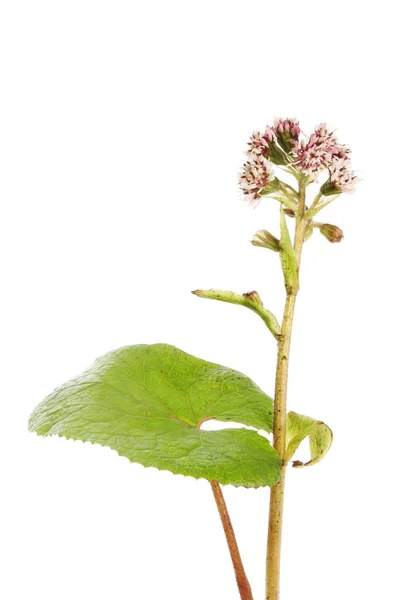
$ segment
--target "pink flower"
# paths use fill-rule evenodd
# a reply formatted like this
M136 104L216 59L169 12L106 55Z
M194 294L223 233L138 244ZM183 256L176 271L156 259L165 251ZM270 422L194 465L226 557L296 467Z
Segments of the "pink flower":
M275 133L278 142L281 148L288 154L290 154L294 146L295 142L297 142L300 132L300 128L297 120L292 118L276 118L274 121L273 130Z
M247 153L248 158L239 175L239 185L248 201L256 204L262 196L283 190L283 186L273 172L273 165L281 167L297 176L296 170L307 176L305 184L316 180L320 172L328 169L330 178L320 187L324 196L354 191L358 178L350 168L350 163L349 159L350 151L347 147L339 142L333 132L328 129L325 123L319 124L309 138L302 140L300 126L296 118L276 118L272 127L267 126L263 132L259 131L253 132L249 140Z
M307 142L303 140L300 141L294 140L293 154L296 158L295 166L301 170L305 174L311 176L314 180L320 172L331 165L334 158L343 158L348 154L349 150L344 146L339 143L333 133L328 131L326 124L322 123L316 127L316 129Z
M297 119L293 118L275 118L273 128L276 134L285 132L289 133L292 137L297 139L301 131Z
M271 128L267 126L265 132L256 131L251 134L250 140L248 144L249 148L247 152L248 155L252 154L267 155L270 150L270 145L272 142L276 142L276 137L274 132Z
M262 196L273 190L266 191L269 185L274 179L273 166L271 162L261 154L252 153L249 157L249 160L243 165L243 169L239 175L239 184L247 200L251 203L257 203Z
M329 180L320 188L324 196L341 193L352 193L355 189L356 185L358 182L358 178L352 170L350 170L350 162L348 157L338 158L334 160L329 168Z
M273 128L267 126L264 132L256 131L252 134L248 144L249 148L246 154L249 156L253 154L257 155L261 155L267 158L276 165L284 165L289 162L288 158L283 150L277 145L279 140ZM290 136L290 134L282 134L286 135Z

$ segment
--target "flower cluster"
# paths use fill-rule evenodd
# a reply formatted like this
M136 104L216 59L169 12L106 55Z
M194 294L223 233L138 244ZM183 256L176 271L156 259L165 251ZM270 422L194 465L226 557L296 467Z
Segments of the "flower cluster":
M333 132L329 131L325 123L317 126L309 138L300 138L301 130L298 121L292 118L276 118L272 127L267 126L264 132L256 131L251 135L247 150L248 159L239 175L240 186L246 198L250 201L258 201L261 196L275 191L275 183L279 181L273 174L272 165L282 166L297 174L301 173L307 177L308 182L315 181L322 171L329 170L329 177L326 183L322 186L321 190L324 195L329 195L353 191L358 178L351 170L349 156L350 150L339 142ZM274 185L270 187L272 180Z
M322 170L331 166L335 159L340 159L347 156L349 151L346 147L340 144L335 136L327 129L326 124L322 123L316 127L316 129L307 142L303 140L295 142L292 154L295 158L295 166L301 170L305 174L315 179Z

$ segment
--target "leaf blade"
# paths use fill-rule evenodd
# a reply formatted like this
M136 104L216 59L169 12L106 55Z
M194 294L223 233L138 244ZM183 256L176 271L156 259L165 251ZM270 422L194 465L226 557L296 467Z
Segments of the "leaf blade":
M238 372L191 356L171 346L157 344L152 346L134 346L122 348L96 360L92 367L54 391L34 410L29 422L29 428L41 435L58 435L109 446L133 462L198 478L215 479L224 484L243 485L250 487L274 484L279 476L279 457L265 437L246 429L230 429L218 431L202 431L199 426L206 420L234 421L268 431L272 428L272 401L250 379Z

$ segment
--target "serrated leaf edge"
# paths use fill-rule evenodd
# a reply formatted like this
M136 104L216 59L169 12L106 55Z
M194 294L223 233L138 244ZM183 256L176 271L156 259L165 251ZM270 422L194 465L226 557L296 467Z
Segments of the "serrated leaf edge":
M130 460L129 458L122 454L121 454L115 449L105 444L101 444L97 442L92 442L89 440L83 440L77 437L56 434L42 435L33 430L29 430L31 434L44 438L55 438L69 440L82 443L83 444L88 444L92 446L98 446L102 448L106 448L114 452L120 457L126 459L129 463L138 465L145 469L154 469L160 472L162 471L170 473L173 475L181 476L199 481L200 480L211 481L203 477L195 477L182 472L174 472L167 469L160 468L150 465L145 465L140 462ZM246 485L240 484L235 484L225 479L223 481L221 478L217 480L221 485L230 485L236 488L257 489L264 487L272 487L266 484L260 484L253 482ZM273 485L278 481L277 479ZM255 430L256 433L260 434ZM260 436L265 438L265 436Z

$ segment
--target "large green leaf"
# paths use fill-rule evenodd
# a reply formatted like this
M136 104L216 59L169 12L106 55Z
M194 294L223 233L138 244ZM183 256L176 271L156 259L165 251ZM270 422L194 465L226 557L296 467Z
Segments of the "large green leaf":
M274 484L279 479L280 467L279 457L266 438L255 431L242 428L204 431L199 428L205 420L233 421L267 431L272 430L273 402L249 378L238 372L194 357L167 344L126 346L97 359L91 368L54 391L31 413L29 429L45 436L54 434L108 446L134 462L198 478L204 478L238 486L255 487Z

